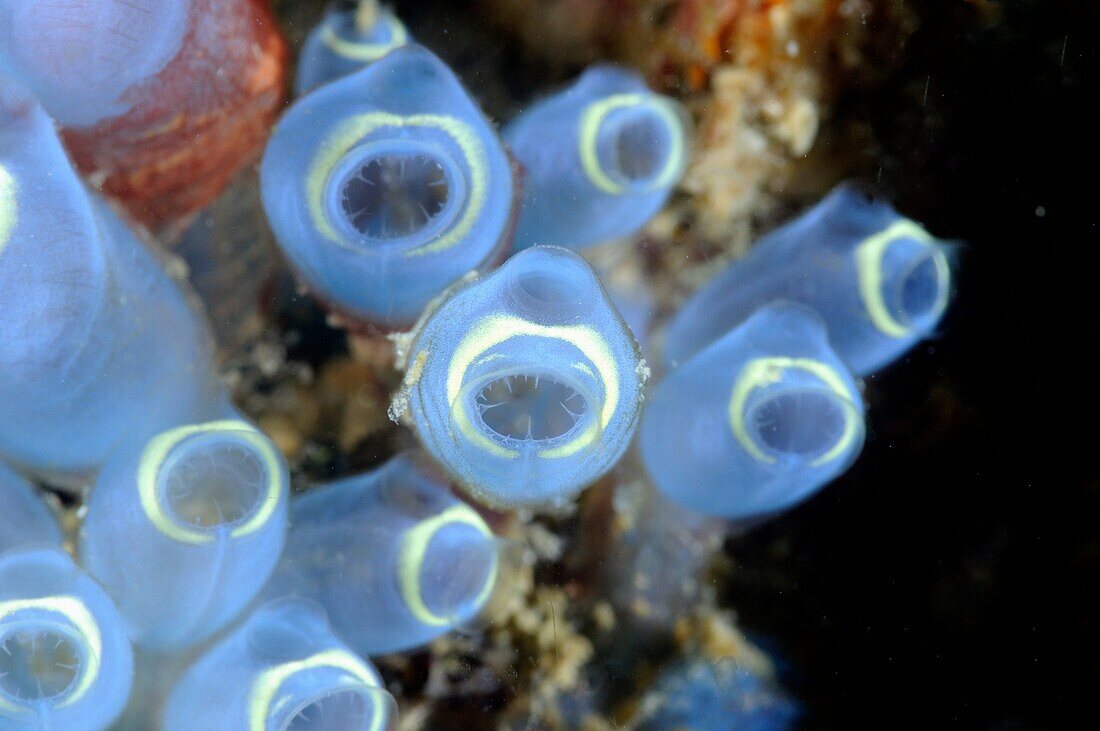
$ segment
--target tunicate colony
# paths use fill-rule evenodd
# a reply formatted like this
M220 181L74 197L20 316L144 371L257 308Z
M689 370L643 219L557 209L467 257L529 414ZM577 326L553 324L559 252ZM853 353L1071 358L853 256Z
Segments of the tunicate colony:
M263 204L287 261L321 302L356 323L386 331L408 330L405 379L390 412L413 428L425 451L400 454L372 473L349 476L292 497L287 467L275 444L233 408L214 374L212 346L200 313L145 238L79 178L59 141L55 124L89 125L138 103L142 87L178 50L189 2L150 15L143 2L0 2L0 458L0 559L0 729L104 729L121 713L131 688L133 651L202 650L171 691L156 723L168 729L386 729L396 724L396 706L367 657L416 648L478 616L500 576L500 546L480 506L509 510L562 506L617 465L639 431L636 454L661 496L697 513L738 521L773 515L812 495L857 459L866 430L859 378L887 365L935 330L949 302L952 270L948 249L916 224L847 184L761 242L689 299L668 324L650 365L583 253L587 247L639 231L669 198L687 163L690 134L685 110L627 69L595 65L570 86L537 102L498 132L445 63L415 43L393 13L333 8L305 43L295 101L272 135L261 169ZM23 475L61 487L91 486L71 559L52 508ZM670 728L716 709L655 710L647 727ZM142 42L124 49L98 39L122 28ZM730 676L712 705L719 710L744 688ZM712 690L688 667L676 683ZM781 727L792 713L779 703L770 718Z

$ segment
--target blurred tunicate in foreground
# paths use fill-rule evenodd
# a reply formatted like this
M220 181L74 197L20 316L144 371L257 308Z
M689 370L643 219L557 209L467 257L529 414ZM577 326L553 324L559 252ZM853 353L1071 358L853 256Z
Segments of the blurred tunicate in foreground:
M29 543L48 543L60 545L62 541L62 535L56 519L42 497L31 484L0 462L0 554L12 548Z
M52 121L25 89L0 77L0 312L4 313L0 328L0 453L19 466L52 476L80 475L95 470L118 445L194 419L210 418L225 408L226 398L213 372L210 336L182 291L126 225L80 181L61 146Z
M65 125L88 126L105 118L122 115L132 108L137 98L125 92L163 70L182 47L192 0L177 0L167 3L145 0L0 0L0 71L5 69L30 87L54 119Z
M213 200L238 172L258 158L284 97L286 45L265 0L0 0L0 72L9 74L33 90L52 117L64 126L61 133L77 167L104 195L126 207L129 217L155 230L168 232Z
M0 556L0 727L6 731L61 729L68 731L97 731L108 728L124 707L132 682L132 650L118 613L104 591L82 572L60 548L47 548L16 549Z
M300 95L326 83L351 73L370 63L378 60L394 49L408 43L408 33L403 23L390 9L380 7L377 0L359 0L355 2L334 3L329 7L320 23L308 34L300 54L295 86L296 93Z

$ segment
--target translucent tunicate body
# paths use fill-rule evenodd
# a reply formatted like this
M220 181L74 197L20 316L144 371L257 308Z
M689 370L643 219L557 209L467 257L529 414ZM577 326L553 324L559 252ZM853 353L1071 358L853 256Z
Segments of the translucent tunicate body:
M670 365L684 361L751 315L758 308L777 299L801 303L817 311L825 320L834 349L857 375L865 375L890 363L934 331L947 306L951 287L951 269L948 248L918 225L896 213L887 203L870 199L852 184L844 184L800 217L764 237L743 260L737 261L687 301L668 327L664 348L664 361Z
M426 304L460 276L493 263L501 255L511 217L514 185L509 162L497 135L447 65L421 47L407 44L366 68L320 88L299 100L280 121L265 154L261 174L263 203L281 248L299 273L320 298L353 318L388 327L411 326Z
M56 518L41 496L32 485L5 465L0 462L0 554L12 548L29 543L48 543L60 545L63 540Z
M103 467L91 496L81 535L81 555L85 566L116 600L135 644L156 649L185 647L207 637L227 623L257 595L277 563L285 540L288 485L286 466L275 445L252 426L236 419L174 428L119 452Z
M363 0L359 2L338 2L330 5L321 21L307 36L299 58L295 87L296 93L300 95L326 83L351 73L381 58L394 49L406 44L409 40L407 30L401 21L390 9L381 7L376 0Z
M475 617L489 597L498 572L497 542L480 516L451 493L447 485L414 453L401 453L374 472L337 481L295 498L291 510L291 530L283 559L265 594L271 597L295 595L314 599L325 609L335 631L356 651L364 655L386 654L418 647Z
M132 683L132 654L121 620L110 599L60 548L36 547L13 550L0 556L0 729L7 731L37 730L96 731L107 729L125 705Z
M127 91L160 72L179 52L186 33L191 0L0 0L0 72L8 73L30 87L51 115L64 125L89 126L101 120L127 113L136 101Z
M565 501L611 468L630 442L640 409L646 370L634 339L609 300L593 270L580 256L564 248L538 246L515 255L498 271L455 292L428 317L417 333L409 351L406 391L398 396L398 406L406 402L421 442L478 499L498 507L530 507Z
M123 222L96 196L88 192L75 174L59 142L52 121L24 89L0 78L0 313L0 454L21 467L44 473L77 474L93 471L122 440L150 434L172 425L210 417L224 408L225 396L212 371L212 346L202 322L184 295Z
M640 430L640 450L643 461L658 490L673 501L700 513L728 518L745 519L776 513L804 499L845 470L858 455L864 439L863 403L854 378L829 344L824 326L815 314L799 305L768 305L660 381L645 409Z
M517 249L541 243L580 248L633 233L642 227L661 209L684 171L688 132L687 114L675 100L651 92L636 72L600 64L586 71L575 83L563 91L533 105L505 127L503 137L524 169L523 196L515 239Z
M654 688L642 703L642 719L636 727L639 731L683 731L688 729L704 731L784 731L795 727L799 712L797 705L781 693L774 683L729 659L712 662L698 661L680 664L663 670Z
M164 731L391 731L396 728L397 712L393 698L383 689L380 678L372 664L356 655L328 628L323 611L312 602L290 598L262 605L238 628L216 644L186 671L169 696L164 719Z

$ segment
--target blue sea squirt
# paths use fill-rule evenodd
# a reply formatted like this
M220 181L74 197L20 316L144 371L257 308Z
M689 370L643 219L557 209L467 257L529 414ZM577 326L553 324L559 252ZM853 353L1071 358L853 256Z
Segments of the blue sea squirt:
M292 529L283 559L265 594L272 597L296 595L316 600L325 610L335 630L357 653L371 655L402 651L418 647L475 617L491 594L498 571L498 542L477 512L457 499L423 458L407 452L398 455L374 472L342 479L296 497L291 508Z
M177 427L120 451L105 466L93 488L81 534L81 556L87 569L114 596L135 644L158 650L178 649L199 642L224 626L256 596L276 565L285 542L289 474L276 445L252 426L240 420L227 420Z
M396 398L390 414L396 416L407 408L423 445L480 501L501 508L535 507L564 502L612 468L630 443L640 411L647 370L634 338L611 303L593 270L577 253L559 247L539 246L518 253L493 274L459 288L426 317L411 341L404 389Z
M124 439L137 439L173 425L210 416L225 408L225 396L212 367L212 343L201 319L184 294L123 221L80 181L60 144L53 123L26 89L0 77L0 313L0 399L4 418L0 420L0 454L18 466L49 475L83 474L95 470Z
M222 639L187 670L168 698L164 719L164 731L353 731L391 731L396 728L397 710L394 700L385 690L374 666L354 653L331 631L320 608L306 600L288 599L261 605L244 623Z
M35 731L41 729L64 729L68 731L96 731L107 728L123 709L132 684L132 652L122 622L109 597L58 547L25 547L0 555L0 728L9 731Z
M659 381L644 414L640 431L640 455L657 489L669 499L702 514L744 520L775 514L809 496L852 464L862 446L865 432L863 403L854 377L830 346L823 322L811 311L799 305L779 304L766 306Z
M46 543L61 545L62 537L56 518L41 496L31 484L0 462L0 555L9 549L29 543Z
M550 244L579 249L636 232L662 208L683 173L687 158L689 121L686 111L673 99L650 91L640 76L628 69L600 64L587 69L571 87L534 104L507 125L502 135L523 168L523 196L516 234L516 247L520 249L537 244Z
M277 126L264 157L261 174L263 204L283 252L319 298L351 318L391 329L410 326L430 300L467 272L494 264L502 254L512 216L514 183L510 163L496 132L449 68L426 49L411 44L395 50L364 69L319 88L296 102Z
M801 216L764 237L743 260L736 261L688 300L671 322L665 335L664 360L668 366L683 362L768 303L779 300L801 303L817 311L826 322L832 346L856 375L864 376L889 364L935 330L948 305L951 289L951 250L916 223L898 214L887 202L871 199L853 184L843 184Z
M20 79L30 87L53 118L66 125L89 126L105 118L123 115L133 107L138 97L126 92L164 69L180 50L186 33L192 0L34 0L0 0L0 70Z
M377 0L360 0L331 4L321 21L307 36L300 55L295 84L295 90L299 95L357 70L383 57L392 50L409 42L409 35L403 23L389 8L381 7Z

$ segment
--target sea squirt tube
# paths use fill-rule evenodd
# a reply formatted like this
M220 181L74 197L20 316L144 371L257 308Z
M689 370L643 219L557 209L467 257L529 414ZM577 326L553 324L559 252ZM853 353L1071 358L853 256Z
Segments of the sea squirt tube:
M385 690L374 666L351 651L331 630L319 605L302 599L287 599L262 604L247 620L212 647L187 670L170 695L164 714L164 731L292 731L394 731L397 719L396 703Z
M100 731L109 727L124 707L131 688L133 670L132 651L121 620L109 596L59 548L30 546L0 554L0 728L10 731L64 729L75 731Z
M161 651L183 648L207 638L231 620L256 597L277 563L286 537L289 479L285 462L273 443L256 429L238 418L177 427L120 451L108 461L94 486L81 532L81 555L85 565L115 598L135 644Z
M346 478L310 490L294 499L290 517L293 526L282 561L265 594L270 597L304 596L323 606L335 629L359 654L372 655L403 651L418 647L476 617L490 596L498 576L499 543L478 513L457 499L423 455L405 451L372 472Z
M817 315L801 305L777 304L762 308L745 322L692 357L658 383L643 417L639 441L642 460L657 489L666 497L698 513L743 521L771 515L804 500L845 470L860 453L865 433L863 402L855 379L830 345L824 325Z
M647 370L634 338L615 309L592 268L576 253L560 247L538 246L519 253L493 274L459 289L430 314L417 331L409 351L405 390L396 398L394 406L407 405L416 430L426 449L454 475L472 496L492 506L504 508L535 507L564 502L612 468L630 443L640 411Z
M60 144L52 121L26 88L0 76L0 313L0 399L4 416L0 421L0 454L18 467L60 479L84 476L98 468L116 447L177 424L214 417L226 407L226 396L213 371L213 344L201 318L187 297L127 225L101 199L83 186Z
M409 43L367 67L299 98L278 124L265 154L261 174L263 204L281 249L302 278L323 302L354 320L394 330L411 326L429 302L466 273L496 264L507 245L513 210L514 183L510 162L495 131L453 73L439 58L420 46Z

